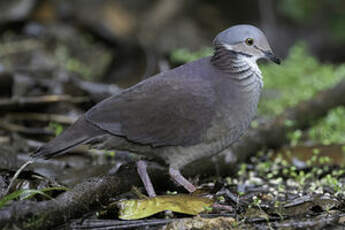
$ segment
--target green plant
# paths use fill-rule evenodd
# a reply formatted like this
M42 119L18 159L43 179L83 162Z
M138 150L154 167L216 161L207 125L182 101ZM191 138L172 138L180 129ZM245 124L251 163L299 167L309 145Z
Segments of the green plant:
M63 131L64 128L63 127L61 124L54 122L50 122L48 128L49 126L49 129L53 131L55 135L56 136L60 135Z
M38 190L36 189L28 189L18 190L11 193L3 197L0 201L0 208L1 208L9 202L13 200L19 199L21 200L30 199L34 196L36 195L40 195L48 199L54 199L48 195L47 192L54 191L68 191L69 189L65 187L59 186L61 187L49 187Z
M343 12L344 2L341 0L325 0L321 1L303 0L281 0L278 4L278 10L282 13L288 18L292 21L298 24L307 25L311 26L319 23L322 19L322 23L326 25L331 33L335 39L340 40L344 40L345 36L344 24L345 16ZM328 13L326 15L323 11L327 9Z
M290 141L290 145L292 146L296 146L299 142L301 138L303 133L302 132L302 131L298 129L296 130L295 130L291 132L290 132L287 134L288 138Z
M319 121L308 131L309 137L311 139L326 145L333 144L344 144L345 142L345 107L340 106L336 108L329 111L327 116Z
M319 91L330 87L336 84L340 80L345 78L345 64L337 66L330 64L322 64L315 58L308 54L306 44L302 42L297 43L290 49L288 57L284 59L281 65L270 64L260 65L264 79L264 91L263 95L264 99L259 103L259 113L266 116L274 116L281 113L288 107L294 106L302 100L306 100L312 97ZM292 125L291 123L287 121L287 125Z

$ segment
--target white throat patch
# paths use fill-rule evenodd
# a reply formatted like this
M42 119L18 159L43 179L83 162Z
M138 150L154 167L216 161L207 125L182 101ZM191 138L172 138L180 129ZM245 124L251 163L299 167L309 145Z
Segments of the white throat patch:
M252 57L248 57L244 55L239 55L241 61L243 61L247 63L255 73L257 73L261 78L261 71L258 66L256 60L257 62L257 58L253 56ZM223 45L227 50L234 51L233 46L227 44L223 44Z
M258 66L256 60L257 62L257 58L253 57L250 57L242 56L243 61L244 61L253 69L251 70L255 71L260 77L262 73L261 72L261 71Z

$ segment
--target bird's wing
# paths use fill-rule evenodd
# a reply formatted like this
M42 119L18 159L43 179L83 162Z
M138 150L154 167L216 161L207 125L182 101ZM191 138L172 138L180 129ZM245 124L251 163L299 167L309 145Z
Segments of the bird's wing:
M122 136L132 142L143 144L148 144L154 146L179 145L187 146L200 143L207 130L211 123L215 108L215 98L213 89L207 81L198 78L178 77L163 76L165 77L154 77L143 82L125 91L119 95L111 97L98 104L87 112L86 117L88 121L102 129L107 131L114 135Z

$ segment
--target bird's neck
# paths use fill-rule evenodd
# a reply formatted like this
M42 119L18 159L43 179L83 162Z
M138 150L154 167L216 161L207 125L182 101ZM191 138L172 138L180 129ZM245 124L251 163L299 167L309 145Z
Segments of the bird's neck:
M245 88L250 90L258 86L262 89L263 84L261 72L256 62L255 58L250 55L235 52L228 49L222 45L215 45L215 52L211 59L211 63L218 69L226 74L241 86Z

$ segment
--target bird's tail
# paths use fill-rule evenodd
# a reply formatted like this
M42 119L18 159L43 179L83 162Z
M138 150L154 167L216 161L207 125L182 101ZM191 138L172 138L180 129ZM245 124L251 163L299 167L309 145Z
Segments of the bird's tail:
M48 143L42 146L35 152L31 156L33 159L42 158L48 159L55 156L60 155L66 152L83 143L85 143L97 136L104 134L104 131L91 124L83 118L83 116L68 128L60 135L55 138Z

